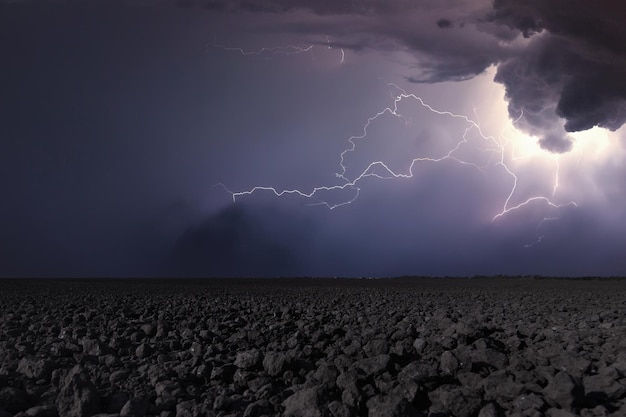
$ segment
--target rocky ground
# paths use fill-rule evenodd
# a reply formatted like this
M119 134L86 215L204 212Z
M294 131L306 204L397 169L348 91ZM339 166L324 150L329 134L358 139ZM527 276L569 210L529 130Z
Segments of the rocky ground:
M314 417L479 416L626 416L626 280L552 280L525 278L469 279L321 280L89 281L0 281L0 417L73 417L99 415L182 417L208 416L235 417L274 416Z

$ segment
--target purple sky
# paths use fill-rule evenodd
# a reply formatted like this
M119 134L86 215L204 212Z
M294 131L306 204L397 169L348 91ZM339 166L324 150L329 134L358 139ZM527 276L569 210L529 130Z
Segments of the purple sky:
M196 276L352 276L526 274L573 276L626 274L626 51L626 7L618 0L441 1L361 0L353 2L309 0L70 1L60 0L0 0L0 180L3 192L0 207L0 275L93 276L191 275Z

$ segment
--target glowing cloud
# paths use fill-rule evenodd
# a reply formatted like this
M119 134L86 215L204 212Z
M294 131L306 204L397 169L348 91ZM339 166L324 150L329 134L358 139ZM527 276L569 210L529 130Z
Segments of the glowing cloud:
M523 110L515 120L509 120L505 110L504 92L501 85L482 82L484 88L496 90L487 93L491 96L496 95L499 99L491 101L488 111L491 115L487 120L489 126L479 121L479 113L476 108L473 115L460 114L434 108L415 93L410 93L393 83L387 83L392 100L391 105L382 108L366 120L360 133L347 138L348 146L338 155L339 169L335 175L340 183L315 186L311 189L283 189L270 185L259 185L243 191L233 191L222 185L232 196L233 201L261 192L269 192L278 197L293 195L304 198L308 205L323 205L333 210L356 202L366 179L385 180L411 179L415 176L415 169L419 164L451 162L477 170L488 176L506 176L509 189L501 195L502 207L494 209L491 219L492 223L511 213L531 205L542 204L551 212L565 206L577 207L576 202L558 194L561 183L560 175L561 161L557 156L543 149L537 140L518 130L517 125L524 116ZM381 159L365 159L356 164L352 159L359 149L370 141L381 140L369 138L371 129L384 118L392 118L399 121L407 131L423 123L419 119L414 125L400 107L410 107L406 110L415 112L415 108L424 113L438 116L437 124L444 127L452 122L461 123L443 136L452 136L451 140L435 137L436 146L426 149L426 154L412 156L401 166L393 168L390 163ZM346 190L351 191L351 197L331 201L324 198L330 193L341 192L344 196ZM526 181L526 176L532 181L520 191L519 183ZM545 217L541 222L558 219L558 214ZM394 129L388 135L399 135L398 131ZM366 157L371 158L371 152L365 152ZM391 159L398 159L399 155L394 155ZM538 180L541 184L533 186Z

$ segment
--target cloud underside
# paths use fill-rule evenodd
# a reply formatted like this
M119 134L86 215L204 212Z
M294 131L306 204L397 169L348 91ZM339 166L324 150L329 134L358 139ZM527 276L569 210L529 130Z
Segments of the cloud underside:
M564 133L585 130L598 126L614 131L621 127L626 120L626 83L624 79L626 72L626 5L613 1L604 0L596 2L552 0L548 2L536 0L522 2L510 0L496 0L489 20L516 30L528 39L528 44L519 54L505 61L499 62L495 81L505 84L511 117L518 117L522 111L521 127L534 135L543 136L540 143L546 148L558 153L571 149L571 139Z
M544 149L559 153L568 151L573 145L568 132L582 131L597 126L613 130L620 128L626 120L626 4L618 0L601 0L593 3L583 0L539 0L449 1L367 0L350 2L323 0L256 0L252 1L184 0L181 5L199 5L211 9L229 11L269 12L276 15L277 28L281 23L281 17L294 12L305 13L306 17L296 22L290 17L285 19L290 30L294 32L332 36L333 42L352 49L384 49L395 48L413 53L419 63L415 73L408 80L415 82L461 81L474 77L493 65L497 66L496 81L505 85L511 119L519 119L517 127L538 138Z

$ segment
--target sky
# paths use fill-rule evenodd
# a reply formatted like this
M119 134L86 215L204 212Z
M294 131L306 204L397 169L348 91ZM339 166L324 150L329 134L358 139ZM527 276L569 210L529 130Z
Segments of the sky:
M318 276L383 277L405 275L459 276L496 275L605 276L626 274L626 27L626 7L621 0L353 0L0 0L0 276Z

